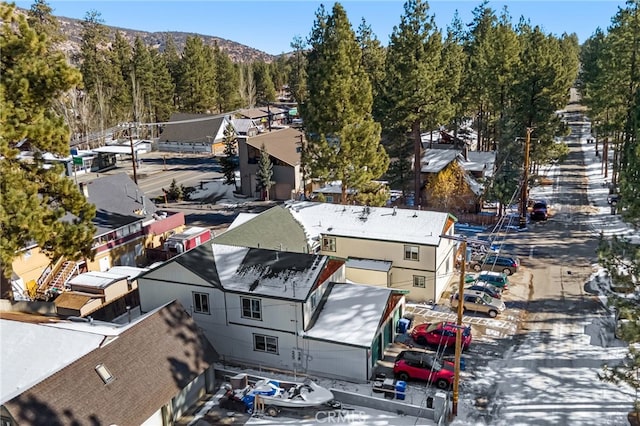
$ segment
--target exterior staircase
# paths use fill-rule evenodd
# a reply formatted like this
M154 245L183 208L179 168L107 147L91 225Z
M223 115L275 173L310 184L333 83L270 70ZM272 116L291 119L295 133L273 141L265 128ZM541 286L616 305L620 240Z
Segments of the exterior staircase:
M42 281L39 284L37 293L40 299L49 300L53 298L64 291L66 283L73 277L77 275L79 270L79 266L77 262L59 259L48 274L42 277Z

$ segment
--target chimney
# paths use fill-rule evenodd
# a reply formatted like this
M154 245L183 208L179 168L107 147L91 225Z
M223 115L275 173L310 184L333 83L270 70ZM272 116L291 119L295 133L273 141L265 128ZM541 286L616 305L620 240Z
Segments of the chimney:
M89 198L88 188L88 184L86 183L79 183L79 188L82 194L83 194L85 198Z
M463 153L465 162L468 162L469 160L468 151L468 147L465 142L465 144L463 149Z
M392 215L395 216L396 214L396 206L393 206L393 211Z

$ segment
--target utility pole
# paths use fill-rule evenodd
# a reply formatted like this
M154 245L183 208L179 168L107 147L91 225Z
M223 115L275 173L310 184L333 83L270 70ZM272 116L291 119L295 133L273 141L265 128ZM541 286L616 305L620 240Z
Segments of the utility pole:
M461 242L462 260L460 270L460 276L458 292L458 296L456 332L455 351L454 377L453 390L452 415L457 416L458 411L460 368L461 355L462 349L462 336L463 328L462 323L464 299L464 284L465 276L466 258L467 242L465 238Z
M528 180L529 164L530 138L533 128L527 127L526 131L527 133L525 141L524 161L523 180L521 191L521 202L519 228L525 228L527 223L528 201Z
M487 241L467 238L468 237L449 235L440 235L441 238L453 240L461 242L460 247L457 253L462 252L462 258L460 270L460 276L458 292L457 318L456 327L455 355L452 410L452 416L456 417L458 412L459 390L460 370L462 350L462 335L464 328L462 321L464 308L464 285L466 269L467 255L467 245L469 241L477 245L488 246L491 244Z
M130 123L129 128L129 136L131 152L133 169L133 179L135 184L137 185L137 181L136 162L136 157L133 143L132 132L132 123Z

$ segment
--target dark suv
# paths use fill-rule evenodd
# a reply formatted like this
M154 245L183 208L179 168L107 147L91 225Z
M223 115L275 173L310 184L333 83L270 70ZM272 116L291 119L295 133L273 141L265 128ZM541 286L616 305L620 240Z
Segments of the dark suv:
M530 215L531 220L548 220L548 204L544 201L536 201L533 205Z
M516 273L520 265L520 261L517 256L505 255L486 255L488 256L476 257L469 264L470 268L477 272L484 271L493 271L502 272L509 276Z

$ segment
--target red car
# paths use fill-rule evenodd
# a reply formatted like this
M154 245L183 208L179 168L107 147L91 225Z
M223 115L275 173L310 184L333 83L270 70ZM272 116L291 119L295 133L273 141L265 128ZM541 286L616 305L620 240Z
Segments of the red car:
M448 346L454 347L456 340L456 331L458 327L454 322L438 322L436 323L426 323L415 326L411 332L411 336L415 342L422 345L443 346L447 347ZM470 344L472 339L471 328L463 325L462 340L462 349L466 349Z
M415 350L407 350L401 352L397 357L394 366L394 375L400 380L406 381L410 379L414 379L423 380L434 384L441 389L448 389L454 381L454 363L440 360L432 353Z

